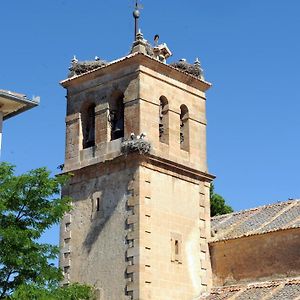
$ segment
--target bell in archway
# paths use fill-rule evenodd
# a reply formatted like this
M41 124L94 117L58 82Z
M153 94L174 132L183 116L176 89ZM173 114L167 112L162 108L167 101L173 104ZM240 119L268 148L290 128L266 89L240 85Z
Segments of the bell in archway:
M122 118L121 118L117 120L115 127L113 130L113 133L114 139L117 139L124 136L124 123Z

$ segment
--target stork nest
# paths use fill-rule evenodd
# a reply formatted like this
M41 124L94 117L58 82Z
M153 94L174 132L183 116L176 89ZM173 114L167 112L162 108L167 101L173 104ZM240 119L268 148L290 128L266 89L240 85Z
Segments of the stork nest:
M135 139L128 140L124 140L121 145L121 152L126 155L127 155L130 153L138 152L140 154L144 154L142 155L149 153L151 149L151 144L147 141L143 139L139 139L135 138Z
M72 62L72 64L70 68L69 69L70 71L68 76L69 78L75 76L80 75L98 68L107 65L107 62L102 60L96 60L94 61L82 61Z
M191 64L185 61L180 61L172 63L171 62L170 66L174 66L173 67L182 71L188 74L192 75L201 79L204 79L203 72L203 70L198 66L194 64Z

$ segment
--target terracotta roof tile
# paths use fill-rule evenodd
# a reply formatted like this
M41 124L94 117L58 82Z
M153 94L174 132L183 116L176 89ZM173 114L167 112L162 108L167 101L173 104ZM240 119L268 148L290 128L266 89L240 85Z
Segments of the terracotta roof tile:
M267 295L271 293L271 292L274 288L274 286L258 287L253 286L244 290L244 291L234 299L239 300L260 300Z
M284 228L288 226L292 221L298 219L298 218L300 215L300 200L295 206L291 207L287 210L285 211L281 214L275 219L271 222L262 228L262 230L268 231L273 229L274 228Z
M270 205L264 206L220 216L213 217L211 222L212 230L212 235L213 237L211 242L215 242L223 240L233 239L241 237L265 233L285 229L300 227L300 200L291 200L286 202L281 202Z
M300 296L300 284L299 282L297 283L289 283L285 284L283 288L273 295L271 299L274 300L291 299L295 299L295 298Z
M269 300L296 300L300 295L300 277L295 279L286 279L274 281L265 282L253 283L246 285L232 286L228 286L220 287L212 289L210 295L203 296L199 299L208 300L262 300L260 299Z
M214 293L210 295L206 298L204 299L211 300L225 300L230 298L236 294L236 291L226 291L223 293L221 292L217 293L219 292L214 292Z

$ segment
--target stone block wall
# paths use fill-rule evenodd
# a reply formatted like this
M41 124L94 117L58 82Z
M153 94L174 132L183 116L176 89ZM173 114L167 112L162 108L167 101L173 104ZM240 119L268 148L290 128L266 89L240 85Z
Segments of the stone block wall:
M155 299L159 300L194 299L211 287L211 274L207 240L209 228L209 210L203 208L204 202L208 202L206 184L200 181L192 179L179 173L168 170L161 166L155 166L148 164L140 168L140 193L138 209L139 213L139 231L140 237L138 243L140 247L140 276L139 289L141 294L134 299Z
M256 235L230 240L221 241L210 244L210 249L212 265L214 286L218 286L263 280L270 280L295 276L300 276L300 257L299 253L300 245L300 228L295 228Z
M204 91L200 90L152 70L144 66L135 64L130 66L127 65L106 75L100 76L87 82L80 82L68 88L66 127L66 152L65 171L82 167L85 163L82 158L82 144L83 134L81 110L88 103L95 103L95 144L92 157L100 159L94 161L100 161L113 158L113 154L107 154L105 144L110 142L111 129L109 123L109 103L116 92L124 94L124 138L130 138L131 133L138 135L143 132L147 134L147 138L151 141L153 154L178 163L186 165L203 172L207 172L206 151L206 117L205 104L206 100ZM168 100L168 141L162 143L159 139L159 104L161 95ZM180 146L180 105L185 105L188 109L188 119L189 133L187 137L189 150L182 150Z
M126 254L129 264L127 271L129 279L126 292L135 300L144 299L170 300L183 299L192 299L211 289L211 275L210 260L207 241L210 230L210 223L209 198L209 183L197 180L183 174L166 169L163 165L155 166L151 163L141 162L137 176L129 187L131 197L128 198L128 204L133 214L128 217L129 231L127 237L130 246Z
M71 282L83 282L92 285L99 291L100 299L110 299L115 300L132 298L127 292L127 287L131 279L126 270L131 263L126 254L131 251L132 244L128 238L130 231L130 220L133 213L127 202L131 195L131 184L135 181L136 167L129 162L117 161L90 166L77 171L72 178L69 186L64 189L63 194L71 196L73 200L73 210L63 218L61 225L61 246L60 265L64 273L64 284Z
M205 109L206 103L205 93L199 90L168 77L143 66L140 66L141 71L139 76L140 84L140 127L141 132L147 132L148 137L151 141L155 155L183 164L207 173L206 146L206 113ZM159 105L161 96L164 96L168 102L169 119L168 124L168 135L169 141L164 143L160 142L159 137ZM189 112L189 143L189 151L180 150L180 105L186 105Z
M184 172L171 170L162 164L154 165L142 156L132 154L127 157L123 157L77 170L63 194L73 197L73 210L64 217L61 226L61 251L60 264L64 272L64 283L75 282L85 282L97 288L102 298L115 300L124 299L163 299L191 299L210 289L211 285L211 273L207 241L209 230L209 183L189 176Z

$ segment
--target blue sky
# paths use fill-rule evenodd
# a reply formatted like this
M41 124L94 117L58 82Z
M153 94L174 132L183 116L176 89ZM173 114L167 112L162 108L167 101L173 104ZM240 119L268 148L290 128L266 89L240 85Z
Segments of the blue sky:
M232 0L225 1L219 0L204 1L200 0L174 1L143 0L140 26L146 39L151 41L156 33L160 33L160 41L166 42L174 55L168 62L184 58L191 62L199 57L205 70L205 76L213 85L207 96L208 140L208 162L210 172L217 176L215 183L216 190L237 210L299 197L300 143L299 135L300 125L300 72L300 0L254 0L250 1ZM59 0L43 1L33 0L23 1L12 0L0 2L1 17L0 21L1 35L0 76L1 88L41 97L41 103L39 107L4 122L3 149L1 159L15 164L19 172L46 165L53 173L64 160L65 110L65 90L57 83L66 77L71 59L75 53L79 60L93 59L96 55L108 61L124 56L129 52L133 37L132 0L100 1ZM57 241L57 228L48 233L47 239Z

